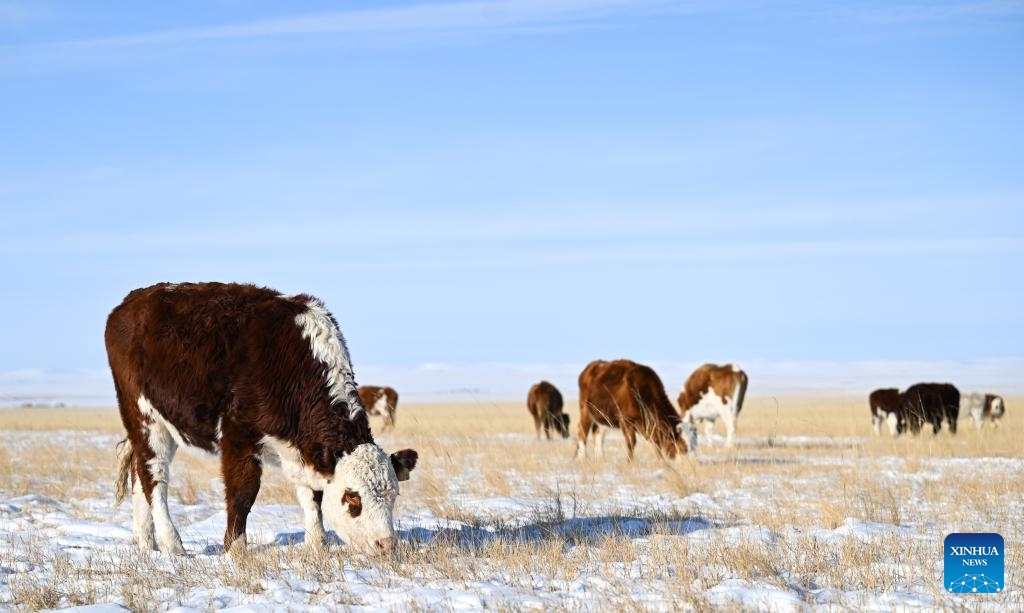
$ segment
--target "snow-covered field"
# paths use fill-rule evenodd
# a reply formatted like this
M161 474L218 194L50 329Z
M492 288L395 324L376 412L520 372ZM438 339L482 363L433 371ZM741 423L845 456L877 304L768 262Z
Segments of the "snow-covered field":
M622 440L610 435L605 457L572 462L573 441L535 441L525 409L516 405L404 409L396 434L377 438L389 450L411 445L421 453L420 465L403 489L396 512L403 547L393 559L382 560L353 555L337 542L324 553L303 548L301 513L286 484L272 473L249 520L249 554L237 557L221 554L225 517L215 459L184 451L173 466L172 512L189 555L183 558L138 551L131 543L130 504L114 507L112 480L117 428L106 421L85 432L61 429L59 420L40 429L0 430L0 609L32 610L102 605L88 610L521 610L856 610L1024 610L1024 463L1013 420L997 431L977 433L964 425L960 434L893 441L872 436L863 403L773 403L751 405L741 419L737 449L706 448L696 461L665 465L643 444L633 465L624 462ZM1006 589L999 595L955 595L943 591L942 540L948 532L1000 532L1006 540Z

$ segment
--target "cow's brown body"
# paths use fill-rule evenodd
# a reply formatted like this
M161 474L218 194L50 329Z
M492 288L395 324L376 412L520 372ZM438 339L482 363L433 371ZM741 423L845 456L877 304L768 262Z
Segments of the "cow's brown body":
M546 438L551 439L550 430L555 429L564 439L569 437L569 415L563 412L563 398L561 393L554 385L547 381L542 381L530 387L527 400L527 408L533 419L538 440L542 429Z
M628 459L632 460L637 433L653 442L658 454L673 458L694 449L695 445L692 424L683 421L669 400L659 377L651 368L628 360L603 361L598 360L590 363L579 375L579 398L581 415L578 431L579 438L577 455L585 455L588 437L593 435L597 438L599 453L603 446L604 427L621 429L625 439Z
M307 517L307 533L319 526L322 496L340 461L361 446L376 447L357 389L343 338L332 316L317 299L307 295L287 296L258 286L215 283L159 284L131 292L108 318L104 338L126 436L117 491L121 499L132 486L136 539L145 549L154 547L153 528L161 549L175 553L184 551L166 509L169 466L178 445L194 446L220 455L227 508L226 549L245 534L246 519L259 491L264 458L278 461L298 487ZM416 452L390 458L400 470L403 460L414 466Z

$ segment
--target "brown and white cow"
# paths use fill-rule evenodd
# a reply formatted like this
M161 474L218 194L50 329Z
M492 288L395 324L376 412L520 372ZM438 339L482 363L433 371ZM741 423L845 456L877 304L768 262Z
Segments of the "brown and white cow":
M976 428L981 429L987 421L994 427L998 426L999 420L1005 415L1005 402L1001 396L990 394L981 395L975 392L961 397L961 412L965 412L971 417Z
M406 480L416 463L417 452L407 449L388 456L373 440L364 407L360 401L347 347L335 320L319 299L308 295L285 296L258 286L214 283L160 284L131 292L109 315L105 332L106 347L126 438L121 449L117 491L119 501L132 491L134 536L144 551L159 545L160 550L181 555L184 550L168 510L169 467L178 447L187 445L220 454L227 509L224 549L245 548L246 520L258 493L264 463L278 463L293 483L305 518L306 542L315 547L324 543L323 515L350 547L367 552L390 552L396 543L392 517L400 480Z
M689 451L696 451L696 432L691 422L682 419L670 402L660 379L651 368L625 359L610 361L596 360L587 365L579 377L580 418L576 456L585 458L588 437L592 434L597 441L598 454L603 455L603 441L608 428L619 428L625 437L628 459L632 461L637 432L651 441L659 455L671 458L682 457Z
M397 392L392 387L366 386L359 386L358 393L369 415L383 417L382 432L386 432L394 427L397 410L398 398Z
M896 388L883 388L873 391L869 396L869 403L875 435L881 434L882 424L886 424L892 437L899 434L899 421L900 391Z
M563 412L563 398L561 393L554 385L547 381L541 381L531 386L528 393L527 404L528 410L533 418L538 440L540 436L542 427L547 440L551 439L550 429L556 429L563 438L568 438L570 418L568 414Z
M714 428L715 421L721 418L725 425L727 438L726 445L732 446L738 416L742 408L748 381L747 375L741 370L730 364L722 366L708 363L697 368L686 381L678 397L678 404L684 417L696 423L705 422L705 434L710 437Z

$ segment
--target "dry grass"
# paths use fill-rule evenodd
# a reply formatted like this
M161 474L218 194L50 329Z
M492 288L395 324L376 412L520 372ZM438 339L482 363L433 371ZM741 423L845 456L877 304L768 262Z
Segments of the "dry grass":
M626 463L622 436L609 434L604 457L573 461L578 413L570 401L573 435L569 440L537 441L524 403L401 405L397 430L377 439L388 451L411 447L420 452L420 463L399 499L399 510L427 510L451 524L422 541L408 541L395 558L384 562L293 547L254 548L246 557L202 556L171 561L125 549L75 559L56 553L30 536L17 549L0 541L0 567L26 570L9 575L7 603L0 590L0 607L13 604L28 610L116 600L135 610L149 610L159 601L182 602L208 592L207 608L219 608L217 586L262 595L268 580L281 580L306 592L305 602L333 608L371 604L347 587L351 576L397 598L404 610L425 609L424 603L400 598L409 585L432 585L478 594L488 609L513 610L521 605L483 587L498 583L550 610L738 610L744 607L713 600L708 591L726 581L744 581L794 592L808 603L819 589L874 593L916 589L942 599L935 577L937 545L948 531L985 528L1003 533L1008 543L1024 540L1019 514L1024 487L1019 474L990 473L984 481L973 479L970 458L1021 458L1022 398L1007 398L1009 413L1000 428L978 432L964 419L958 436L874 437L865 399L844 397L752 397L740 417L737 448L702 447L699 461L665 463L645 441L638 444L634 463ZM0 412L0 500L35 493L60 501L110 498L113 492L114 444L122 436L115 409L13 409ZM184 449L172 467L171 495L179 503L221 508L217 458ZM293 488L271 469L256 504L295 504ZM858 524L903 526L906 537L842 536ZM522 505L517 512L488 503L505 497ZM566 595L569 585L589 590L589 601ZM1006 568L1021 568L1021 550L1011 549ZM698 539L703 529L722 530L723 538ZM74 507L82 520L97 511ZM850 601L844 607L860 609L864 602ZM30 449L34 462L20 461Z

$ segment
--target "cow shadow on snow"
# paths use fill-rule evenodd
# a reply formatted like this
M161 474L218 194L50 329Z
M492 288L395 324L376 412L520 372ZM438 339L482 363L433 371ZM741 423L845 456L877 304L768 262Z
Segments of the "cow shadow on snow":
M677 520L665 520L622 516L575 517L556 521L540 521L516 527L490 526L472 526L453 521L451 526L435 528L414 528L397 531L400 538L413 545L443 543L469 550L477 549L491 542L520 543L524 544L555 540L563 541L568 545L596 544L609 537L642 538L656 534L681 536L697 531L720 527L719 523L700 517Z
M569 545L593 545L611 537L644 538L653 535L684 536L698 531L723 527L724 523L700 517L681 519L662 519L622 516L597 516L538 521L515 527L498 524L482 525L470 525L452 520L449 524L434 528L417 527L395 530L399 540L414 546L444 544L467 550L476 550L491 542L525 544L557 540ZM269 542L248 545L253 551L277 547L300 545L305 541L304 530L278 531ZM198 555L217 555L223 553L223 545L208 543ZM327 532L327 544L332 547L343 546L343 542L333 530Z

